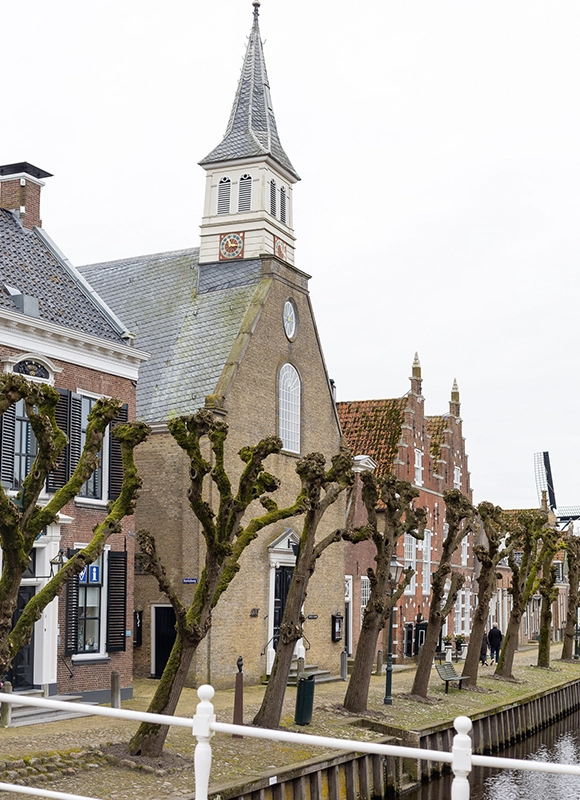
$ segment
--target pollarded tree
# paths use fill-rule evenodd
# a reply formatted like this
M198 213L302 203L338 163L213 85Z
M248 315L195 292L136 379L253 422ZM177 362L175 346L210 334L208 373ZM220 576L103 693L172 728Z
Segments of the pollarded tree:
M375 568L367 569L370 585L370 595L365 610L352 671L344 702L345 708L353 713L366 711L371 676L378 637L393 609L414 575L414 570L407 568L399 585L391 595L388 591L391 574L391 559L395 551L397 541L406 534L423 541L426 518L425 509L412 507L414 499L419 496L419 491L408 482L399 480L393 474L377 479L370 471L361 475L363 485L362 498L366 508L368 523L368 536L376 547ZM380 500L385 506L378 515L377 508Z
M546 527L542 536L542 549L539 567L541 574L539 585L539 592L541 596L540 623L538 655L537 667L550 668L550 646L551 640L552 606L558 595L556 584L557 575L553 560L555 555L562 546L560 531L553 527Z
M34 625L48 604L59 594L65 583L100 555L109 536L121 530L121 520L132 513L141 482L136 470L133 457L133 449L148 436L149 428L141 423L124 423L113 428L113 435L120 443L123 468L123 481L120 496L109 505L106 518L94 528L91 543L79 551L28 602L13 629L12 621L17 602L22 575L30 563L30 553L36 539L45 527L53 523L66 504L76 496L98 466L105 431L119 413L121 403L114 399L100 399L93 405L88 418L85 443L73 474L46 502L38 503L49 474L57 467L68 440L57 424L55 415L60 394L48 384L33 383L16 374L0 375L0 418L21 399L37 443L37 453L20 491L15 497L10 497L0 485L0 545L2 552L2 571L0 579L0 675L7 671L16 653L31 640Z
M511 572L511 582L510 591L512 603L507 629L503 641L499 661L494 676L513 680L513 662L518 640L518 633L522 617L530 599L536 590L538 582L538 571L542 558L540 554L541 541L547 525L548 518L546 511L532 510L504 514L505 524L514 545L507 557Z
M205 541L205 564L190 607L184 606L175 587L167 576L157 550L154 537L144 530L137 533L143 568L156 577L161 591L166 595L176 614L176 639L148 711L166 715L174 713L195 652L211 627L213 610L238 571L241 554L265 526L304 512L306 507L306 490L301 490L293 504L285 508L279 508L270 494L278 489L280 481L264 470L264 461L270 455L282 451L282 441L277 437L267 437L255 446L243 448L239 454L244 465L235 493L226 470L224 460L228 426L207 410L200 410L194 414L173 419L168 424L169 431L190 460L189 504L200 525L201 534ZM143 722L129 744L129 750L132 755L156 756L161 755L169 726ZM243 523L248 508L257 499L264 511ZM213 484L217 489L218 498L214 508L203 498L212 496L207 486ZM213 466L202 454L202 444L208 440L214 460Z
M565 548L567 553L569 590L566 622L563 646L561 660L568 660L572 658L573 647L576 629L578 610L580 602L579 586L580 580L580 538L571 532L568 535L565 541Z
M451 562L452 557L462 540L472 529L476 510L459 490L455 489L444 493L444 499L446 506L446 517L447 531L443 544L439 565L432 577L432 589L427 629L424 644L419 659L411 693L425 698L427 694L432 665L443 623L453 608L465 579L461 573L453 570Z
M307 503L296 564L288 592L279 633L279 639L272 669L261 706L253 722L261 727L276 728L280 722L287 683L296 642L303 637L303 618L302 609L310 580L315 570L317 560L328 547L344 538L358 537L360 533L338 529L316 542L318 527L326 511L339 497L344 490L353 483L352 458L347 452L342 452L333 457L330 469L326 470L326 461L321 453L308 454L298 462L296 470L301 480Z
M478 602L474 613L469 644L464 665L463 674L469 676L465 683L472 686L476 686L480 659L481 644L487 623L490 602L497 584L496 572L499 562L508 556L514 545L506 531L502 509L488 502L482 502L477 507L478 520L474 528L476 539L474 554L480 563L480 571L478 577Z

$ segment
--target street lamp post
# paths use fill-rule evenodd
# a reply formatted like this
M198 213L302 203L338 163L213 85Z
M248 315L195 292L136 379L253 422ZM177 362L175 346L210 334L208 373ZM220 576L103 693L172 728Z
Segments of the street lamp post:
M389 632L387 658L386 673L386 684L384 702L385 705L392 705L392 674L393 670L392 657L393 633L393 609L391 605L389 620ZM398 562L395 555L393 554L390 565L389 588L389 595L391 599L398 585L404 569L403 565Z

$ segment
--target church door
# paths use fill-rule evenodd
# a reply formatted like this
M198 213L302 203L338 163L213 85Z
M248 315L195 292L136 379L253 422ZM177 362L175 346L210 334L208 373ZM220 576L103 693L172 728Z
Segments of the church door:
M10 681L14 690L24 690L33 688L34 648L34 633L30 642L22 647L13 660L11 668L7 674L6 679ZM18 604L13 616L12 625L14 626L20 617L27 603L31 600L35 593L37 587L31 586L21 586L19 590L18 600Z
M278 645L280 629L288 592L292 578L294 567L286 566L276 567L275 574L274 614L273 627L273 645L275 651Z
M154 606L155 620L154 661L154 673L153 677L160 678L169 658L176 636L175 624L176 622L175 612L171 606Z

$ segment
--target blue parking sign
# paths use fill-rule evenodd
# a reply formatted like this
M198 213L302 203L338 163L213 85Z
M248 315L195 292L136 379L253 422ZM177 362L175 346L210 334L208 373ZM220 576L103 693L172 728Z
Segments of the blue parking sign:
M100 582L100 569L99 565L93 565L95 564L89 566L89 584L95 584Z

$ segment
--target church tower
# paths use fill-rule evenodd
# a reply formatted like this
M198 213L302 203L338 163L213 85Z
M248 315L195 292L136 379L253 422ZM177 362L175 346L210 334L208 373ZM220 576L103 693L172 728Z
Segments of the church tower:
M253 0L254 18L238 86L226 132L221 143L198 163L207 171L204 211L201 227L200 263L256 258L263 255L273 255L294 266L295 238L293 228L292 187L300 179L283 148L277 132L258 21L260 1Z

